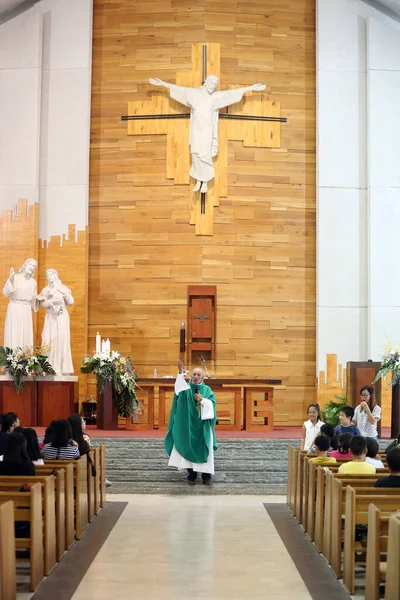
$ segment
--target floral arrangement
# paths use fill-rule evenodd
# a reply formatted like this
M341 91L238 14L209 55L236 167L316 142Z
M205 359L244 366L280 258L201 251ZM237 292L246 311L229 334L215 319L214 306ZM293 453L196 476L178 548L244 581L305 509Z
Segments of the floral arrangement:
M119 416L124 417L130 417L139 410L139 403L136 394L136 376L133 365L130 361L128 357L124 357L115 351L110 352L96 353L84 356L81 366L81 372L86 374L93 373L96 375L98 387L103 391L107 382L111 383L114 395L114 400L117 406Z
M388 343L385 348L385 350L381 360L382 364L375 377L372 383L377 383L375 382L384 377L390 372L392 376L391 385L392 387L400 382L400 351L398 347L394 348L391 343Z
M43 345L35 348L28 347L13 349L6 347L0 347L0 365L10 378L14 385L18 394L23 391L24 384L27 377L33 377L48 375L54 375L55 372L45 353L49 351L49 346Z

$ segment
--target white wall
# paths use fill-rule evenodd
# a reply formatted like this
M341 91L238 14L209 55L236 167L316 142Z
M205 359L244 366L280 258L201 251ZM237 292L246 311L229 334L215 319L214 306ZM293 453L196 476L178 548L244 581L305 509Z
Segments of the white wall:
M379 359L386 341L400 342L400 279L396 277L398 232L400 228L400 121L398 117L400 102L400 25L358 0L318 0L317 5L317 306L317 372L325 367L326 353L336 353L341 364L351 360Z
M78 230L84 229L88 222L91 69L92 25L93 0L42 0L31 9L0 26L0 210L12 208L20 197L28 198L28 204L40 201L39 237L49 240L52 235L68 234L68 224L75 224Z

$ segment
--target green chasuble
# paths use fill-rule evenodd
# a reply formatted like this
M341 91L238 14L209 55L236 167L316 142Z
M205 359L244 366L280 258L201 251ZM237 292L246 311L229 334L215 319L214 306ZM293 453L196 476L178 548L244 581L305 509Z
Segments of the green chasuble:
M187 460L194 463L206 463L208 459L210 444L210 424L213 432L213 447L215 451L217 447L215 435L216 413L216 405L215 396L211 388L203 383L198 386L189 381L190 390L181 391L178 396L174 395L167 433L164 444L167 454L171 455L174 444L180 455ZM197 403L193 396L196 392L196 387L202 397L212 401L214 409L214 419L201 420Z

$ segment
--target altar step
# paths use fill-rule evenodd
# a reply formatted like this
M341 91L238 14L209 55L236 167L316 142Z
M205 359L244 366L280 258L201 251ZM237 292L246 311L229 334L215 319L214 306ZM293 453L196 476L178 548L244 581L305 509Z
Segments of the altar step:
M107 477L113 484L107 491L111 493L198 494L284 494L286 489L287 473L287 449L290 444L299 447L300 439L266 439L250 438L221 439L218 443L218 449L215 455L215 473L212 487L204 486L199 475L197 486L188 486L186 478L187 473L167 466L168 458L165 452L162 439L96 438L93 443L106 443L106 463Z

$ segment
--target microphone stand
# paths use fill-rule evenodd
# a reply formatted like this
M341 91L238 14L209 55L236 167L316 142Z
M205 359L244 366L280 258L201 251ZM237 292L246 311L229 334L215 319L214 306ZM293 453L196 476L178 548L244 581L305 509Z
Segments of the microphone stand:
M207 367L204 357L203 357L201 353L199 356L205 371L207 376L207 378L211 379L211 376Z

